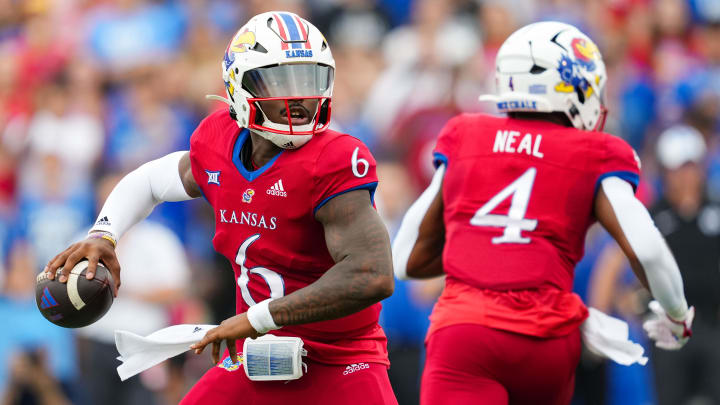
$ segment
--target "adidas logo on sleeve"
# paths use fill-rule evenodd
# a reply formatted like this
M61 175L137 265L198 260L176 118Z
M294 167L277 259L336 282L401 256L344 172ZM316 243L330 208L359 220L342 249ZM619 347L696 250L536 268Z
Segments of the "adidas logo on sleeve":
M266 193L270 195L278 196L283 197L287 197L287 192L285 192L283 184L281 179L279 179L274 185L267 189Z
M107 225L107 226L111 225L111 224L107 216L105 216L97 220L96 225Z

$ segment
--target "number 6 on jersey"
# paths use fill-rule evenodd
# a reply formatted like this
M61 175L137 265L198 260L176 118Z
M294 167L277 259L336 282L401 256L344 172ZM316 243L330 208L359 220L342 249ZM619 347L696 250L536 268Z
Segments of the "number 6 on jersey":
M270 291L270 298L276 299L284 296L284 282L281 275L272 270L259 266L248 269L245 264L246 258L246 253L248 249L256 240L260 238L260 234L255 234L244 241L237 251L235 262L241 267L241 275L237 278L237 283L241 290L242 298L249 307L257 303L253 298L249 290L248 286L250 279L249 274L258 274L264 279L268 286Z
M362 158L358 159L358 155L360 148L356 147L351 157L352 169L353 174L357 177L360 178L364 177L368 173L370 166L369 162L365 159ZM363 164L363 170L361 173L359 169L359 164Z
M529 169L517 179L494 196L488 202L478 209L470 221L470 224L474 226L480 226L505 228L502 236L492 238L493 244L512 243L518 243L527 244L532 240L528 237L523 237L520 231L531 231L537 228L537 220L524 218L528 205L537 170L534 167ZM499 215L489 213L512 194L512 198L508 215Z

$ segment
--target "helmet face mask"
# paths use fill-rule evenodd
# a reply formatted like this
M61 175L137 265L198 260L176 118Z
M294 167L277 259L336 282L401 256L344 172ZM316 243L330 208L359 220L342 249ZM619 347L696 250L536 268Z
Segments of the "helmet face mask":
M238 31L227 47L222 65L227 99L211 96L227 103L239 126L250 130L282 148L289 149L298 148L310 140L313 135L326 129L330 121L331 103L335 63L325 38L312 24L292 13L278 11L260 14L254 17ZM278 106L284 112L271 111L269 106ZM314 106L308 108L311 100L315 100Z
M283 97L251 98L247 99L250 107L249 114L249 123L247 127L252 130L263 131L270 131L286 135L312 135L317 132L319 132L326 127L329 120L329 113L330 97L320 97L309 96L305 97L295 97L291 98ZM306 101L304 100L315 100L315 106L311 111L308 110L307 119L308 123L302 124L297 123L298 118L293 116L293 103ZM269 101L275 101L282 102L283 117L287 124L279 123L273 120L268 116L267 107L263 108L262 105ZM297 122L293 126L293 121ZM327 109L327 113L323 112Z
M604 63L597 47L590 38L573 26L557 22L541 22L526 26L513 33L505 42L499 50L496 61L496 76L497 94L482 96L481 101L494 101L501 112L513 112L518 111L548 113L553 112L563 112L575 128L589 130L602 130L607 112L604 103L604 90L607 79Z

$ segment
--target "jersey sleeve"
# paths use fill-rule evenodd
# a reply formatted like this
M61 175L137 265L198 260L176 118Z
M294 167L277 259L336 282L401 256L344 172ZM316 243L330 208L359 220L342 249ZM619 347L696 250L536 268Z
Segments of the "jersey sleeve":
M605 134L605 138L601 147L601 154L599 162L599 172L595 187L596 192L599 187L603 179L610 177L618 177L626 181L632 185L636 191L639 182L640 168L640 161L638 156L632 147L624 140L616 136Z
M312 193L314 213L333 198L347 192L359 189L368 189L374 205L374 195L378 181L376 171L376 161L368 149L360 140L348 135L343 135L329 142L320 153L313 172L313 189Z
M436 145L433 151L433 163L436 168L443 164L448 165L453 156L453 150L455 149L456 145L457 132L460 127L460 117L455 117L448 121L439 134Z

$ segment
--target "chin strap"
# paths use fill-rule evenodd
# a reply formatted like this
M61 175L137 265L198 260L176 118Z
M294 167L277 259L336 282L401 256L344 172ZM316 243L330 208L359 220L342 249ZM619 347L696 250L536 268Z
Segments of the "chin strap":
M213 100L222 102L228 104L229 106L233 106L232 101L227 98L217 95L207 95L204 97L208 100Z

